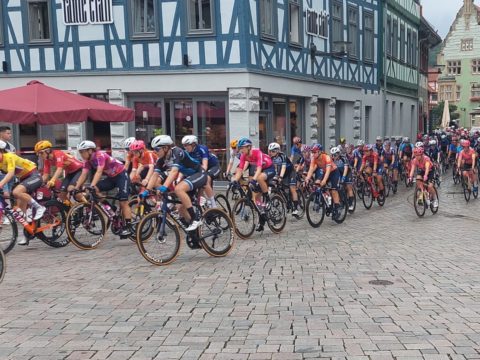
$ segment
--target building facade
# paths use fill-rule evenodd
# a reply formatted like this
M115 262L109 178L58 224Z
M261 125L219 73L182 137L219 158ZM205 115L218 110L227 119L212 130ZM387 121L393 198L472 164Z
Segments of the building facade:
M442 75L438 78L439 92L439 101L443 101L447 100L452 104L456 105L460 116L459 121L459 126L463 127L480 126L480 8L474 4L473 0L464 0L464 4L460 9L443 43L437 58L437 62L442 68Z
M20 147L28 150L39 138L49 138L59 147L74 147L83 138L95 140L101 147L118 149L126 136L135 136L148 141L158 132L169 133L177 142L186 134L196 134L225 161L229 139L248 136L264 149L272 141L278 141L285 150L290 147L292 137L298 135L310 142L332 145L342 136L351 141L362 138L370 141L378 134L412 135L416 132L417 106L415 87L418 83L417 56L419 7L416 1L340 0L193 0L189 1L143 0L7 0L0 4L0 59L3 65L0 81L1 89L23 85L33 78L52 86L135 108L135 121L130 123L75 123L45 127L22 125L15 129ZM382 57L384 19L387 26L387 57ZM386 83L385 96L380 92ZM381 73L386 68L386 79Z

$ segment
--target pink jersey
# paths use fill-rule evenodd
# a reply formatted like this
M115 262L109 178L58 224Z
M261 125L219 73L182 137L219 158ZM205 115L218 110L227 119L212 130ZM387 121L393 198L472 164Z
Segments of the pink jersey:
M51 168L53 165L57 168L63 168L66 175L72 174L81 169L83 166L82 162L77 159L72 155L60 150L52 150L53 159L48 159L44 161L43 174L50 174Z
M91 159L84 162L83 169L91 170L92 169L96 170L99 167L103 167L103 173L109 177L114 177L116 176L125 170L124 165L119 161L110 156L102 151L97 151L92 154Z
M243 169L246 162L257 167L261 167L263 171L264 170L272 166L273 163L270 157L262 152L260 149L253 148L250 152L250 155L241 154L239 168Z
M476 153L470 146L467 151L464 149L461 151L459 155L464 164L468 165L472 165L473 159L473 157Z
M424 154L419 162L416 157L412 160L411 161L412 168L414 166L416 166L416 168L425 171L426 169L426 165L429 164L430 164L430 168L431 170L433 165L429 157L425 155Z

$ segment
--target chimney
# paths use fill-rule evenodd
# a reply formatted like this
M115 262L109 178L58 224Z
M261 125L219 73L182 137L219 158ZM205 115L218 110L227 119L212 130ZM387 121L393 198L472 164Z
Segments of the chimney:
M472 11L474 6L473 4L474 0L464 0L464 14L468 14L468 15L472 14Z

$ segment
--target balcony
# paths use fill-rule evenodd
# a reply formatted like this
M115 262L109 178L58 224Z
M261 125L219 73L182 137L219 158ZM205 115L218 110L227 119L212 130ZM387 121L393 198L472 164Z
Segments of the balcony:
M475 97L470 97L470 102L480 102L480 96L473 96Z

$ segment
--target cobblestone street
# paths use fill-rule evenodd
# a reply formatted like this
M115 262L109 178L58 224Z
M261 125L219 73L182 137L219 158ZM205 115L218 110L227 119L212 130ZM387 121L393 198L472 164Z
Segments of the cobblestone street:
M278 236L266 231L250 240L237 240L235 250L227 258L211 258L203 250L193 251L184 246L178 260L168 267L156 267L144 261L133 242L109 237L96 251L81 251L72 245L56 250L36 241L26 248L18 246L7 256L7 273L0 287L0 359L261 359L304 359L308 358L363 359L480 359L480 214L480 200L467 203L450 182L442 186L440 212L433 217L429 211L422 220L417 217L411 204L414 192L401 185L398 195L388 198L384 209L375 204L369 212L358 202L356 213L339 226L327 218L319 229L312 229L305 220L289 222L285 231ZM391 285L371 285L371 280L389 280Z

